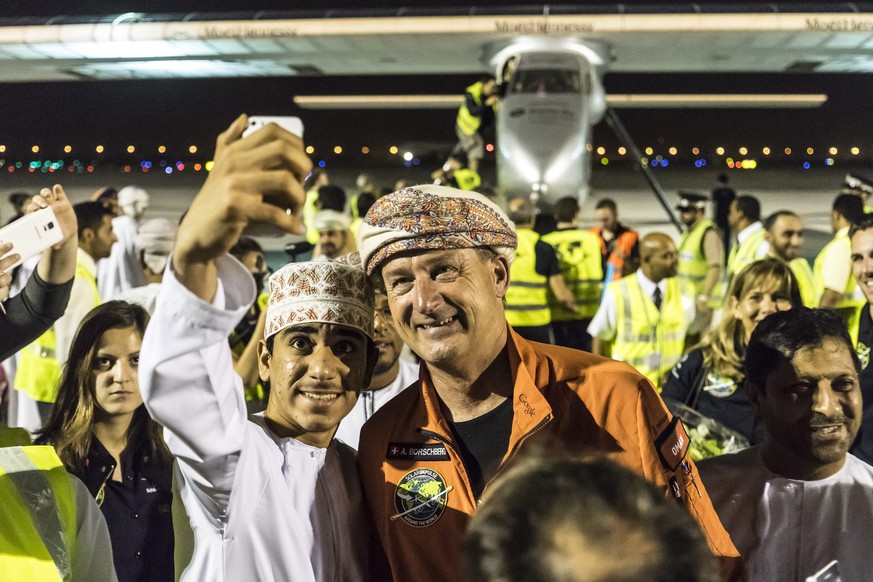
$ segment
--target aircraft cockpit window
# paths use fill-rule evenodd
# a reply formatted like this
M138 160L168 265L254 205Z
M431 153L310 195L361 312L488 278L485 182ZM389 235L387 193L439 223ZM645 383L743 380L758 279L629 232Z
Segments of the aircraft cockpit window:
M562 69L529 69L527 70L517 70L512 80L512 89L514 93L536 93L540 94L555 93L583 93L580 81L580 76L578 71Z

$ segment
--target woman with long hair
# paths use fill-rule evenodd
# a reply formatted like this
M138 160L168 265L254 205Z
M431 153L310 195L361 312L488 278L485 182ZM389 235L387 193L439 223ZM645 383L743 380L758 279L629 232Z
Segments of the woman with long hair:
M761 441L763 430L756 412L743 387L745 350L752 332L760 321L769 314L802 305L797 282L788 265L776 258L766 258L747 265L734 276L730 283L721 320L716 327L708 331L698 346L690 351L675 367L669 375L662 392L663 399L677 401L745 436L752 445Z
M68 471L83 481L101 508L109 528L116 571L120 582L173 580L173 531L171 513L171 491L172 459L161 435L162 428L150 418L142 403L137 374L140 347L149 316L141 306L121 301L110 301L93 309L82 321L71 346L70 354L63 372L56 401L47 423L39 433L36 443L53 445Z

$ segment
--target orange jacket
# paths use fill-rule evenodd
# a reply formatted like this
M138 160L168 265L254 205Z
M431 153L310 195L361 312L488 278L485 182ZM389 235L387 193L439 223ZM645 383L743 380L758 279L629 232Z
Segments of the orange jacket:
M691 459L683 456L688 445L677 441L682 429L671 430L671 416L649 381L628 365L580 351L528 342L510 329L507 349L514 376L514 419L508 449L497 475L507 466L526 443L542 438L557 441L573 454L603 453L644 476L671 496L677 496L700 523L712 552L720 558L724 580L745 580L745 566L714 510ZM467 522L477 507L461 458L453 444L452 432L442 413L424 364L420 380L381 408L363 428L358 459L368 507L395 581L420 580L463 581L461 545ZM662 462L655 444L662 435L661 449L667 457Z
M616 237L614 247L612 252L608 251L607 246L602 236L602 227L598 226L590 229L599 239L601 246L601 251L605 259L604 272L606 274L608 265L612 265L612 276L607 282L618 280L626 274L630 274L636 267L632 265L629 273L624 273L627 269L625 263L631 259L634 255L634 248L637 244L639 239L639 234L635 231L626 228L621 226L620 234Z

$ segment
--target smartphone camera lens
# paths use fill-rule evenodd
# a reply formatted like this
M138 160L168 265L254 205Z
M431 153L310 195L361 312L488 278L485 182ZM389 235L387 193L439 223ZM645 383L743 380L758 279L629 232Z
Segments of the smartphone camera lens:
M50 230L54 228L54 223L50 221L46 226L47 230Z

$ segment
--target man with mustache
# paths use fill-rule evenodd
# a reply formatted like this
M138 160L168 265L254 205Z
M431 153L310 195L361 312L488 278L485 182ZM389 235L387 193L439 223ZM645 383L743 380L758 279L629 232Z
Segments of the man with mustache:
M842 319L830 310L798 308L770 315L759 324L751 336L746 355L746 386L765 426L764 443L739 452L700 462L700 474L719 516L749 568L750 579L775 582L806 579L829 568L845 580L866 580L873 565L868 533L873 514L873 468L849 453L861 421L862 402L858 374L861 367Z

